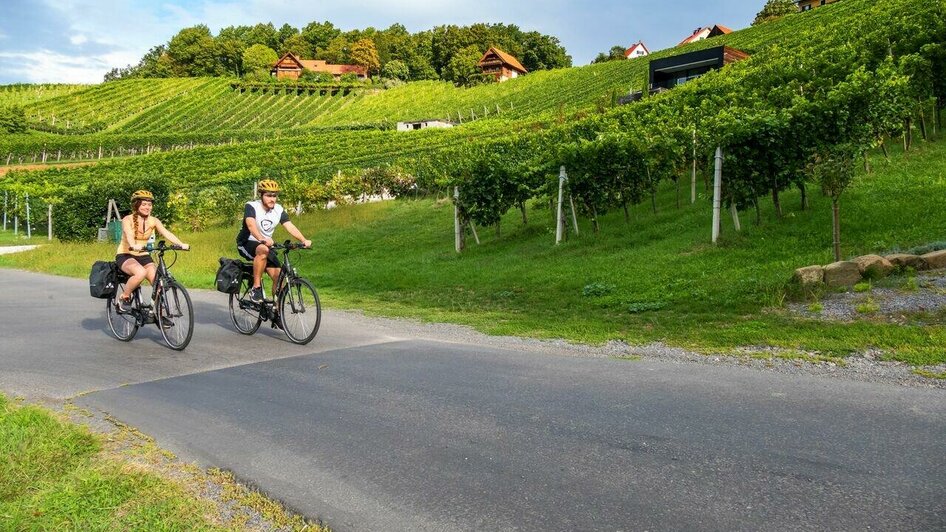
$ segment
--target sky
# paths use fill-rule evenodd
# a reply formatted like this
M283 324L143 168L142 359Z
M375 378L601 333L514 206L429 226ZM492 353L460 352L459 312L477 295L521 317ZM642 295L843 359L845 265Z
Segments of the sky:
M584 2L559 0L338 0L331 1L263 0L230 1L225 0L0 0L0 83L99 83L110 69L136 63L151 47L168 42L181 28L205 23L215 35L222 27L272 22L277 28L287 22L298 29L313 21L329 21L342 30L372 27L382 29L401 22L411 33L446 24L466 25L478 22L515 24L525 31L536 31L558 37L576 66L590 63L599 52L606 52L614 45L628 46L641 39L653 51L673 46L701 26L720 24L736 29L747 27L765 0L719 0L712 2L697 0L588 0Z

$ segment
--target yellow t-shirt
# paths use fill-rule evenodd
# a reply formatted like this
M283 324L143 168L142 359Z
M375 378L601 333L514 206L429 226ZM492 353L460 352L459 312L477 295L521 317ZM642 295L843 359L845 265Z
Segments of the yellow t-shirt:
M135 233L134 238L136 246L145 246L154 233L156 225L156 217L150 216L144 220L145 230L140 232L142 221L142 217L138 216L138 226L134 228ZM142 256L148 254L146 251L134 251L129 248L127 237L124 232L124 224L126 220L130 223L134 223L133 215L127 215L123 220L123 231L122 238L117 249L116 254L128 254L136 256Z

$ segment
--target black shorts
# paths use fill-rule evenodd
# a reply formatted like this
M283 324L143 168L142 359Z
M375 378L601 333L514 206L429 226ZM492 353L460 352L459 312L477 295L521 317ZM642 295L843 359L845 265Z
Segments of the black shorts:
M237 240L237 249L240 256L246 260L253 261L255 257L257 247L262 244L256 241L246 240L243 241ZM267 268L280 268L281 266L276 250L270 249L267 259Z
M146 266L149 264L155 263L149 254L139 256L128 254L117 254L115 260L115 262L118 269L121 270L122 265L129 260L134 260L142 266Z

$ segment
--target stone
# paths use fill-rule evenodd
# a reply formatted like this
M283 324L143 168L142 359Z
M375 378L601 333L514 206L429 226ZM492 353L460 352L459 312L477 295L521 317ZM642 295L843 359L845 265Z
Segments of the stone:
M873 279L879 279L888 276L895 268L892 262L885 258L877 255L865 255L854 259L853 262L857 263L859 267L861 275L866 278Z
M926 263L928 269L939 269L946 268L946 250L940 250L923 255L922 258Z
M828 265L824 267L824 282L829 288L852 287L862 279L858 263L851 261L840 261Z
M917 271L923 270L927 269L926 262L922 257L916 255L906 254L894 254L883 257L892 263L896 269L903 270L908 268L912 268Z
M824 283L824 268L819 265L812 266L796 269L793 276L793 281L802 288L809 289L818 287Z

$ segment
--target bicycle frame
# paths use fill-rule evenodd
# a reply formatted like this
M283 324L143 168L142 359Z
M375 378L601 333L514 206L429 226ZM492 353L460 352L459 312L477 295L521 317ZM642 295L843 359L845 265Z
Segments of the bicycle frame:
M153 248L149 245L146 250L157 255L157 266L155 274L155 278L152 288L151 300L150 305L144 305L141 296L141 286L138 286L133 292L132 297L135 303L132 309L138 322L139 326L154 322L153 312L157 298L160 293L166 284L174 280L170 272L164 259L164 254L168 251L177 249L165 245L164 241L160 241L157 247ZM148 309L152 310L152 314L149 316L143 311ZM126 277L128 273L122 272Z

